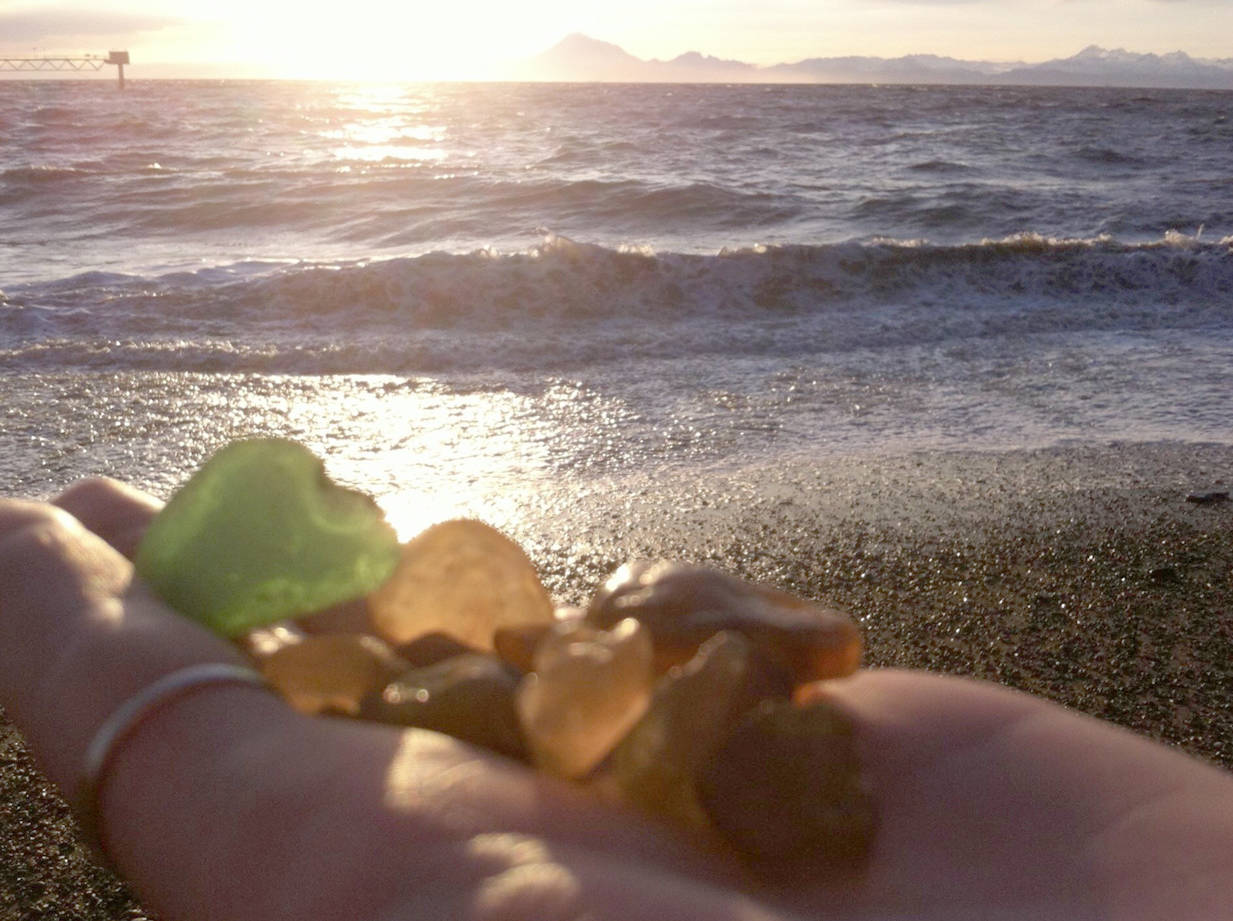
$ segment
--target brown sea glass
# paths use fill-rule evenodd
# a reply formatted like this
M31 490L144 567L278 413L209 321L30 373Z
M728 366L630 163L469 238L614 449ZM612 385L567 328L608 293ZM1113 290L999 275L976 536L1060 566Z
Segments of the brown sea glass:
M697 798L694 778L744 714L767 698L788 699L793 691L793 677L784 666L763 656L740 634L724 631L703 644L696 655L683 667L675 668L657 684L647 712L615 748L607 767L620 797L662 817L703 827L707 820Z
M370 695L361 702L359 713L362 718L404 726L434 730L520 760L526 760L526 748L514 704L520 674L491 656L470 653L451 657L432 665L407 670L379 692Z
M847 615L769 587L753 584L705 567L665 562L641 562L623 565L603 585L590 604L585 621L603 629L624 618L635 617L649 630L656 650L657 663L661 669L688 661L704 641L723 629L738 632L769 655L776 656L791 668L799 683L848 675L858 668L863 650L860 630Z
M493 638L495 651L501 659L523 672L534 671L534 659L535 651L540 641L556 623L580 619L585 613L584 609L572 606L560 606L555 609L553 622L529 624L509 627L501 627L496 630Z
M859 865L867 855L876 825L872 797L860 771L850 719L822 697L803 704L767 700L745 716L717 749L698 775L698 797L709 818L731 844L765 875L788 876L810 865Z
M537 624L498 628L494 633L493 639L494 651L501 660L523 672L533 671L535 650L540 642L552 628L552 624Z
M528 557L518 545L496 529L479 521L462 519L438 523L404 545L394 575L369 596L369 614L377 633L396 646L426 633L443 632L476 649L492 650L494 631L499 627L552 622L552 604Z
M535 672L524 677L516 700L520 721L535 763L546 771L562 777L577 778L588 774L643 714L651 696L653 652L648 634L635 620L617 622L611 630L600 630L575 621L559 622L538 644L534 659Z
M477 652L474 648L460 642L448 634L437 632L422 635L409 642L394 647L394 651L412 667L418 668L436 664L454 657Z
M298 642L290 643L257 660L259 669L268 682L295 708L306 713L334 712L355 716L362 698L378 690L407 668L407 663L394 654L387 644L372 636L356 634L330 634L305 637Z
M296 624L307 633L357 633L372 632L365 597L359 597L330 607L326 609L296 618Z

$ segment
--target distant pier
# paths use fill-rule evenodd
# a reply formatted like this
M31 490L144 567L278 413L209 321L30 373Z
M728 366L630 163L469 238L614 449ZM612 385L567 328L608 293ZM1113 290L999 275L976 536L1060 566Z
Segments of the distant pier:
M65 71L99 71L106 65L115 65L118 69L118 88L125 89L124 66L130 62L129 51L110 51L106 57L87 55L79 57L57 56L14 58L0 58L0 72L19 72L23 71L42 72Z

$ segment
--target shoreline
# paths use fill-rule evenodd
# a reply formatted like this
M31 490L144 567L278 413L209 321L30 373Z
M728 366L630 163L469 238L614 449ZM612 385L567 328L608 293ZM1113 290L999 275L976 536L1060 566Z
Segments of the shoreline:
M1226 692L1233 683L1233 501L1201 505L1186 501L1188 493L1227 487L1233 480L1233 445L1161 443L1084 446L1001 452L920 453L885 457L823 457L728 473L569 484L521 498L503 527L527 549L548 587L562 602L582 602L614 567L630 559L660 556L705 563L844 608L860 621L866 635L866 665L923 668L997 681L1124 726L1233 769L1233 713ZM0 722L0 915L97 921L148 917L114 877L93 865L77 845L66 806L35 771L13 727Z

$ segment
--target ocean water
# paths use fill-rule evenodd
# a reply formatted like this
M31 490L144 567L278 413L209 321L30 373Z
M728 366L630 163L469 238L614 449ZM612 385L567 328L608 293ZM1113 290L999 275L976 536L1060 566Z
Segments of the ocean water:
M561 485L644 483L830 456L1142 441L1233 443L1233 93L1176 91L912 87L608 85L346 85L282 82L134 81L124 93L108 82L0 82L0 494L48 494L84 473L110 473L165 493L216 446L249 433L294 436L325 454L332 473L417 517L499 509L502 502L562 494Z

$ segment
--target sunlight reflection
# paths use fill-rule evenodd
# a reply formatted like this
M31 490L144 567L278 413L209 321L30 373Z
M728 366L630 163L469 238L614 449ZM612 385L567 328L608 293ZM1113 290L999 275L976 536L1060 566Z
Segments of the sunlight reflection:
M337 158L372 162L390 159L398 160L437 161L445 159L448 155L447 149L434 145L445 138L446 130L443 126L423 124L407 124L403 118L394 117L362 122L352 122L342 128L322 131L322 137L345 142L331 152Z
M319 138L339 143L332 151L334 158L372 162L385 160L438 161L448 158L448 152L441 144L449 133L446 126L435 123L437 109L423 91L409 92L406 86L380 84L351 86L337 97L337 104L346 108L349 118L318 131Z
M525 486L517 490L509 488L504 491L488 492L436 492L418 491L392 492L379 496L376 500L401 542L406 542L434 524L453 519L464 518L478 519L501 530L507 530L522 514L527 503L527 491Z
M457 803L465 804L469 798L466 791L485 778L486 768L481 760L465 760L457 742L443 735L420 730L405 731L386 771L384 799L387 805L396 810L414 812L430 807L439 807L446 797L454 797Z
M445 149L431 147L375 146L366 147L346 146L333 149L332 154L337 159L377 162L388 160L427 161L442 161L449 155Z
M560 407L566 418L545 417L543 395L518 393L475 383L463 389L428 379L408 379L393 375L341 375L328 378L328 387L315 387L295 378L283 379L281 400L261 399L263 413L281 416L280 432L300 439L326 459L328 474L375 497L401 540L408 540L430 525L452 518L471 517L505 530L554 478L555 449L569 416L568 407Z
M444 127L425 124L408 124L397 118L387 118L371 122L353 122L340 129L332 129L321 132L322 137L351 141L357 143L370 143L375 144L388 143L401 138L416 141L438 141L444 138L446 131Z
M400 109L408 97L406 87L396 84L386 84L374 82L349 86L339 97L339 103L375 113Z
M476 517L471 504L463 497L432 492L413 491L389 493L378 498L377 503L385 513L387 521L394 527L400 541L406 542L434 524L456 518Z

